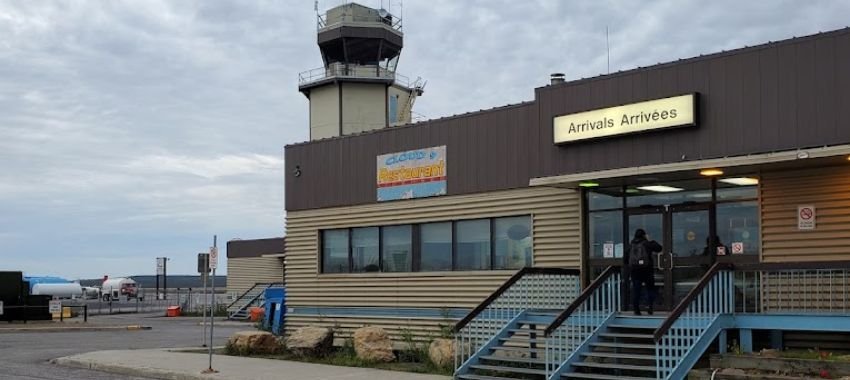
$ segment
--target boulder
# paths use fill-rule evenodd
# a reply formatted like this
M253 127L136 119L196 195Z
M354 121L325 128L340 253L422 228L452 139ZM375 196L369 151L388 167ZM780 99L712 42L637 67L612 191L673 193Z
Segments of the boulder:
M333 333L330 328L306 326L298 329L286 339L286 346L289 351L298 356L305 357L319 357L327 355L333 349Z
M429 356L431 361L438 366L443 367L448 367L454 365L455 345L454 340L441 338L438 338L431 342L429 349Z
M241 331L234 334L230 337L228 343L237 353L248 354L274 354L280 350L280 346L275 336L269 332L261 331Z
M365 327L355 330L353 335L354 347L357 357L362 360L376 362L390 362L396 359L393 350L392 342L385 330L377 327Z

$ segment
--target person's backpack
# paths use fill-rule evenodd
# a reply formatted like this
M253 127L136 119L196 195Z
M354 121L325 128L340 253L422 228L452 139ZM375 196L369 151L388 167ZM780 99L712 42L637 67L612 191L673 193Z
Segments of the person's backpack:
M629 263L630 267L635 268L647 268L651 266L651 259L650 255L643 241L638 243L632 243L630 247L629 256Z

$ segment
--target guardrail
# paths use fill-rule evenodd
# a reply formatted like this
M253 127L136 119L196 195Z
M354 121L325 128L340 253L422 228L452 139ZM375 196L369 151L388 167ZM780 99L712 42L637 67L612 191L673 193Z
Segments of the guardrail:
M455 369L459 368L468 360L506 324L524 311L530 309L560 309L566 307L574 299L580 288L580 271L573 269L551 268L535 268L527 267L518 271L493 293L454 326L456 348L455 353Z
M371 24L387 26L397 31L401 32L403 29L403 25L402 18L389 15L387 17L373 16L358 16L347 14L337 17L330 21L328 19L327 14L319 14L317 17L317 31L328 28L347 23Z
M325 66L305 71L298 74L298 80L299 86L301 86L327 79L337 78L375 79L380 80L390 80L398 84L406 87L410 87L411 83L408 77L378 65L365 65L349 64L336 62Z
M563 364L573 353L576 348L580 346L597 331L600 326L610 317L621 310L621 280L620 267L610 266L599 276L545 329L544 334L546 338L545 357L546 379L550 378L555 374L559 374Z

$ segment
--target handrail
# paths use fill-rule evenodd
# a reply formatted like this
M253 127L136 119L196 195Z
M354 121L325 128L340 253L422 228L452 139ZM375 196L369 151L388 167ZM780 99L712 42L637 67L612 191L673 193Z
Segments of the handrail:
M523 277L529 274L543 274L566 275L580 275L580 269L552 268L525 267L518 271L513 275L495 291L482 302L455 325L453 330L456 334L483 311L506 291Z
M547 326L544 332L544 337L549 337L552 332L557 328L579 308L584 301L590 297L593 292L597 289L612 275L618 272L620 268L619 266L609 266L585 289L581 292L579 296Z
M734 269L733 263L722 263L718 262L713 265L703 276L695 287L691 289L687 296L681 301L678 304L659 327L655 331L653 335L654 341L658 342L669 330L678 319L687 309L690 305L700 294L716 274L722 270Z
M839 269L850 269L850 261L811 261L809 262L792 262L770 263L758 263L736 264L734 266L734 271L760 271L783 270L816 270Z
M235 300L224 309L229 309L241 300L249 293L256 288L261 285L265 285L268 287L270 287L277 284L284 284L281 282L269 282L263 283L257 282L259 283L256 283L250 288L244 292Z

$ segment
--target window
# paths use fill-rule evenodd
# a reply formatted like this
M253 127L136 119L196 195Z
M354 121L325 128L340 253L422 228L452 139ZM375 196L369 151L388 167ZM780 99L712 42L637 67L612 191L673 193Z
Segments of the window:
M457 270L482 270L490 268L491 237L490 234L490 219L476 220L456 222L457 258Z
M747 201L745 202L721 203L717 205L716 217L717 223L716 230L719 243L726 247L726 255L739 254L758 254L760 250L760 232L758 206L757 201Z
M379 256L379 229L376 227L371 227L367 228L355 228L351 230L351 236L353 272L376 272L380 271Z
M594 212L588 214L588 235L590 254L590 258L621 258L624 252L623 239L623 212L619 210L615 211Z
M452 270L452 255L453 249L452 244L453 240L452 235L452 222L445 222L443 223L435 223L423 224L420 226L421 244L421 258L420 271L448 271Z
M531 238L531 219L528 215L519 217L499 218L494 220L494 258L493 269L519 269L526 266L531 266L532 239Z
M409 225L380 226L325 230L321 231L321 273L419 272L463 270L513 270L532 265L533 244L532 237L532 218L528 215L497 218L440 222Z
M399 226L382 227L382 234L383 272L408 272L412 271L412 226L407 225Z
M345 229L339 230L327 230L322 233L322 266L323 273L345 273L349 272L349 231Z

